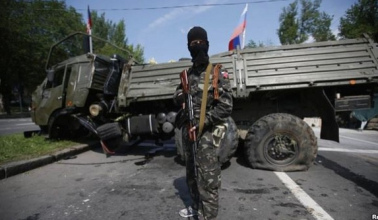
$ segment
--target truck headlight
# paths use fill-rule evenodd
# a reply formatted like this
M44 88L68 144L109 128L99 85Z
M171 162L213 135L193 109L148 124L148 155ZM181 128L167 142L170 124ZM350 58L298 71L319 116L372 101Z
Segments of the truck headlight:
M102 110L102 107L98 104L92 104L91 106L90 104L89 110L90 114L94 117L98 116Z

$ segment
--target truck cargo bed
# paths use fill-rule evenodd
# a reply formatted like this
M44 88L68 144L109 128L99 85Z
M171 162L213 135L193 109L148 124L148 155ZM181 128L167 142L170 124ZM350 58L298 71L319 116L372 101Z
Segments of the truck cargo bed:
M327 42L319 42L306 44L261 48L245 49L231 53L227 52L215 55L210 58L212 63L219 63L228 70L233 90L234 97L245 97L255 91L313 87L321 87L362 84L378 82L378 53L377 44L366 38L345 40ZM178 61L180 62L133 66L129 79L121 92L126 95L124 104L134 101L143 101L165 99L171 98L173 93L180 82L178 73L191 66L191 61Z

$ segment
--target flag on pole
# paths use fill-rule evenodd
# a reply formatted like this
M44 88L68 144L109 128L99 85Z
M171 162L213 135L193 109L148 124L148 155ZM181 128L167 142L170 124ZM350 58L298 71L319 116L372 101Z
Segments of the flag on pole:
M91 34L92 23L90 9L88 4L88 14L87 29L87 33L89 36L89 52L92 53L93 53L92 39Z
M92 23L90 9L88 4L88 14L87 29L87 33L90 34L92 26Z
M238 45L241 48L239 49L243 49L245 44L245 36L246 20L247 22L246 17L248 8L248 4L247 3L241 15L239 24L235 29L231 37L229 44L229 51L236 49Z

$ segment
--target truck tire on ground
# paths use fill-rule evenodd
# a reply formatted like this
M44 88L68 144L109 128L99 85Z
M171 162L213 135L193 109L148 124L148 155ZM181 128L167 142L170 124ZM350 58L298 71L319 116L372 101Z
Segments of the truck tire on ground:
M67 120L64 119L67 117L62 116L57 115L59 114L53 114L50 118L48 124L48 135L50 139L67 139L70 137L68 127Z
M114 122L112 123L107 123L102 125L97 128L98 135L101 140L105 140L122 137L122 132L120 126L118 122Z
M235 153L237 149L239 140L238 132L237 131L237 127L234 121L231 117L227 118L228 129L226 132L225 136L222 140L220 144L219 150L217 151L218 153L220 163L223 164L229 161ZM182 130L187 130L185 129L177 129L176 127L175 132L175 142L177 149L177 153L182 161L185 161L184 148L183 144L182 143Z
M311 127L298 117L289 114L281 113L266 115L257 121L249 128L245 141L245 145L244 145L248 163L253 168L277 171L304 171L309 169L313 162L317 154L317 139Z
M39 126L42 134L47 134L48 132L48 125L44 125L44 126L41 125Z
M59 112L54 112L56 113L53 113L49 120L48 125L44 128L48 133L49 138L52 139L75 139L87 136L90 132L80 124L75 118L70 116L71 115L63 114L59 114ZM43 132L43 129L41 125L41 129Z

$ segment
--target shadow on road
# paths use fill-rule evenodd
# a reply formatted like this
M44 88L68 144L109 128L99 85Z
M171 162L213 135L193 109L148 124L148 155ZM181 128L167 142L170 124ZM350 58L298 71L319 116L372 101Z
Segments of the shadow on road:
M367 179L362 175L357 174L348 169L333 161L328 159L327 158L320 155L317 156L317 161L320 160L322 161L321 165L328 169L332 170L337 174L346 179L353 182L360 187L363 188L368 191L374 195L378 198L378 183L374 181ZM378 203L374 205L378 207Z
M176 179L175 179L173 183L173 184L176 189L177 190L176 195L178 195L183 202L184 206L187 207L191 205L191 199L190 195L186 182L186 177L180 177Z

